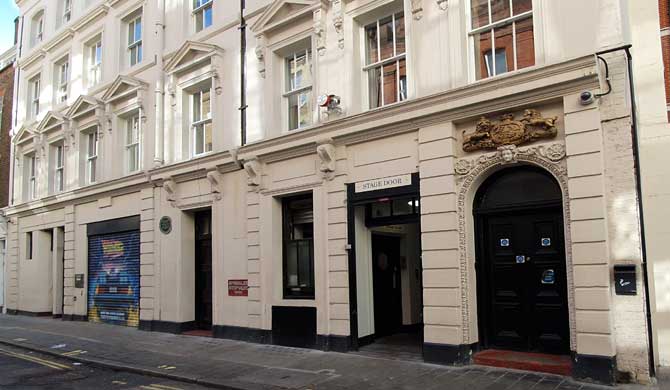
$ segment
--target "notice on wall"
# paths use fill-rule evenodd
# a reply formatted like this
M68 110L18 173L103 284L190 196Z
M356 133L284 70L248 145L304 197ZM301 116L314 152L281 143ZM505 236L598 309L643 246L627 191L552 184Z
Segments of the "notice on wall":
M228 280L228 296L248 296L248 279L238 279L234 280Z
M402 175L383 178L359 182L355 183L355 192L357 193L380 190L404 186L411 185L412 181L411 174L405 174L407 175Z

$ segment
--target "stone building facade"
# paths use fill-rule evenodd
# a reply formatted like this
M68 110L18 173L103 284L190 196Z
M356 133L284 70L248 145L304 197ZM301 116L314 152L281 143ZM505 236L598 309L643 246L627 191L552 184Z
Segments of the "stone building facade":
M470 364L481 353L495 348L556 354L567 359L569 372L578 379L612 383L618 379L647 382L651 375L649 326L632 127L651 117L645 112L635 119L626 44L641 38L636 26L641 19L625 2L441 0L247 0L245 68L241 70L238 4L220 1L62 0L18 0L22 38L19 49L10 206L3 211L9 219L6 300L9 313L46 315L179 333L201 328L217 337L343 351L361 349L404 334L425 361L447 364ZM661 57L640 56L632 75ZM635 89L637 96L663 109L665 103ZM650 228L658 240L664 232Z

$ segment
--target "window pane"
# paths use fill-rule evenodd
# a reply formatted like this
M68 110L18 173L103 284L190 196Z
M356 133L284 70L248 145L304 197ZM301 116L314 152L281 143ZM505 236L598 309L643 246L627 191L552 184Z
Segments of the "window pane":
M392 18L388 17L379 21L379 32L380 50L381 60L394 57L393 30Z
M519 69L535 65L534 41L533 32L533 18L529 18L515 22L516 36L516 45L517 67Z
M195 145L195 154L202 154L204 151L204 129L203 125L197 125L199 126L195 126L195 141L194 139Z
M213 126L211 122L209 122L204 124L204 144L205 152L209 152L212 151L212 126Z
M200 11L195 14L195 21L196 31L201 31L204 27L204 22L203 18L204 18L203 12Z
M211 101L210 97L212 92L208 89L201 92L202 96L202 113L203 119L211 118Z
M512 5L513 3L513 11L514 15L515 15L528 11L532 10L532 0L513 0Z
M366 52L367 64L374 63L379 61L378 55L377 36L377 29L376 23L366 27Z
M377 67L372 69L368 70L368 78L369 100L369 104L370 108L375 108L381 106L382 103L381 98L381 67Z
M475 56L475 65L476 79L479 80L488 77L494 72L488 67L493 65L486 61L486 54L491 52L492 47L491 36L491 31L475 34L473 35Z
M292 288L298 287L298 247L297 242L286 242L286 271L285 269L286 274L285 278L286 278L287 287Z
M398 87L398 79L397 62L392 63L384 66L383 68L384 98L383 103L386 105L397 101Z
M138 46L137 44L137 60L136 62L138 63L142 61L142 46L141 42Z
M141 39L142 33L142 24L141 19L137 19L135 23L135 28L134 33L135 31L135 37L134 41L138 41Z
M311 84L311 71L309 62L306 53L301 54L296 56L295 67L295 84L294 89L303 87Z
M134 22L130 22L128 25L128 45L134 43Z
M293 94L288 97L288 110L289 130L298 129L298 120L299 122L298 115L299 108L298 99L298 94Z
M89 161L89 182L91 182L91 183L96 181L96 161L97 160L93 159Z
M393 200L392 205L393 211L393 215L395 216L412 214L413 210L413 199L400 199L398 200Z
M396 15L396 21L395 25L396 33L396 54L400 54L405 53L406 48L405 47L405 37L404 14L400 13Z
M299 282L301 288L307 288L311 287L311 278L312 249L312 241L308 240L298 241L299 248L298 253L298 262Z
M204 13L204 27L208 27L212 25L212 6L205 8Z
M131 66L136 64L137 62L137 47L134 47L130 49L130 62Z
M495 74L497 75L505 73L509 70L514 70L514 59L513 55L514 51L513 44L513 33L512 35L513 25L510 24L500 28L496 28L494 31L495 61Z
M128 168L129 172L132 172L137 170L138 158L138 152L137 145L133 145L128 148Z
M372 217L375 218L382 217L386 217L391 215L391 203L389 202L375 202L377 203L372 203L371 208Z
M473 29L489 24L488 9L488 0L471 0L471 24Z
M193 104L193 121L196 122L201 120L201 108L202 110L201 103L201 92L197 92L192 95Z
M491 0L491 12L492 22L494 22L510 17L510 4L509 0Z
M407 99L407 81L406 66L406 62L404 59L399 61L400 79L400 86L399 84L400 92L400 100L403 101Z
M300 115L299 120L299 127L303 127L307 126L311 124L312 114L312 106L311 91L306 92L298 94L299 111Z

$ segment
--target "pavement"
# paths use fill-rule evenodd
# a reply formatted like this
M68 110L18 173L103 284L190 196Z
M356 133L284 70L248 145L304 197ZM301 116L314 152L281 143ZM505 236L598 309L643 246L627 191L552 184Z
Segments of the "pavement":
M131 389L154 390L203 390L208 388L202 386L137 374L97 367L47 355L7 346L0 346L0 388L10 390L30 389L75 390L127 390Z
M233 390L271 390L278 389L315 390L383 389L462 390L486 389L491 390L594 390L613 389L610 387L579 383L567 377L472 365L463 367L450 367L419 362L279 346L248 343L230 340L142 331L133 328L84 322L69 322L48 318L0 315L0 344L32 351L89 366L198 385ZM662 386L619 385L616 389L667 389Z

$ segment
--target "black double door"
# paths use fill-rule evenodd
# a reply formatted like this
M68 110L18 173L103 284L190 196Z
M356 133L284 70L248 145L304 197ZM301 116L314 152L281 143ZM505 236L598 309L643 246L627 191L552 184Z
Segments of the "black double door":
M195 322L196 328L209 330L212 326L212 258L211 235L211 211L203 211L195 214L195 309Z
M372 234L372 245L373 281L375 336L378 337L390 335L397 332L402 324L402 308L400 254L400 237Z
M479 299L480 331L484 347L563 354L569 352L569 327L562 213L560 208L541 208L533 210L517 210L512 212L480 214L478 220L479 259L477 263Z

